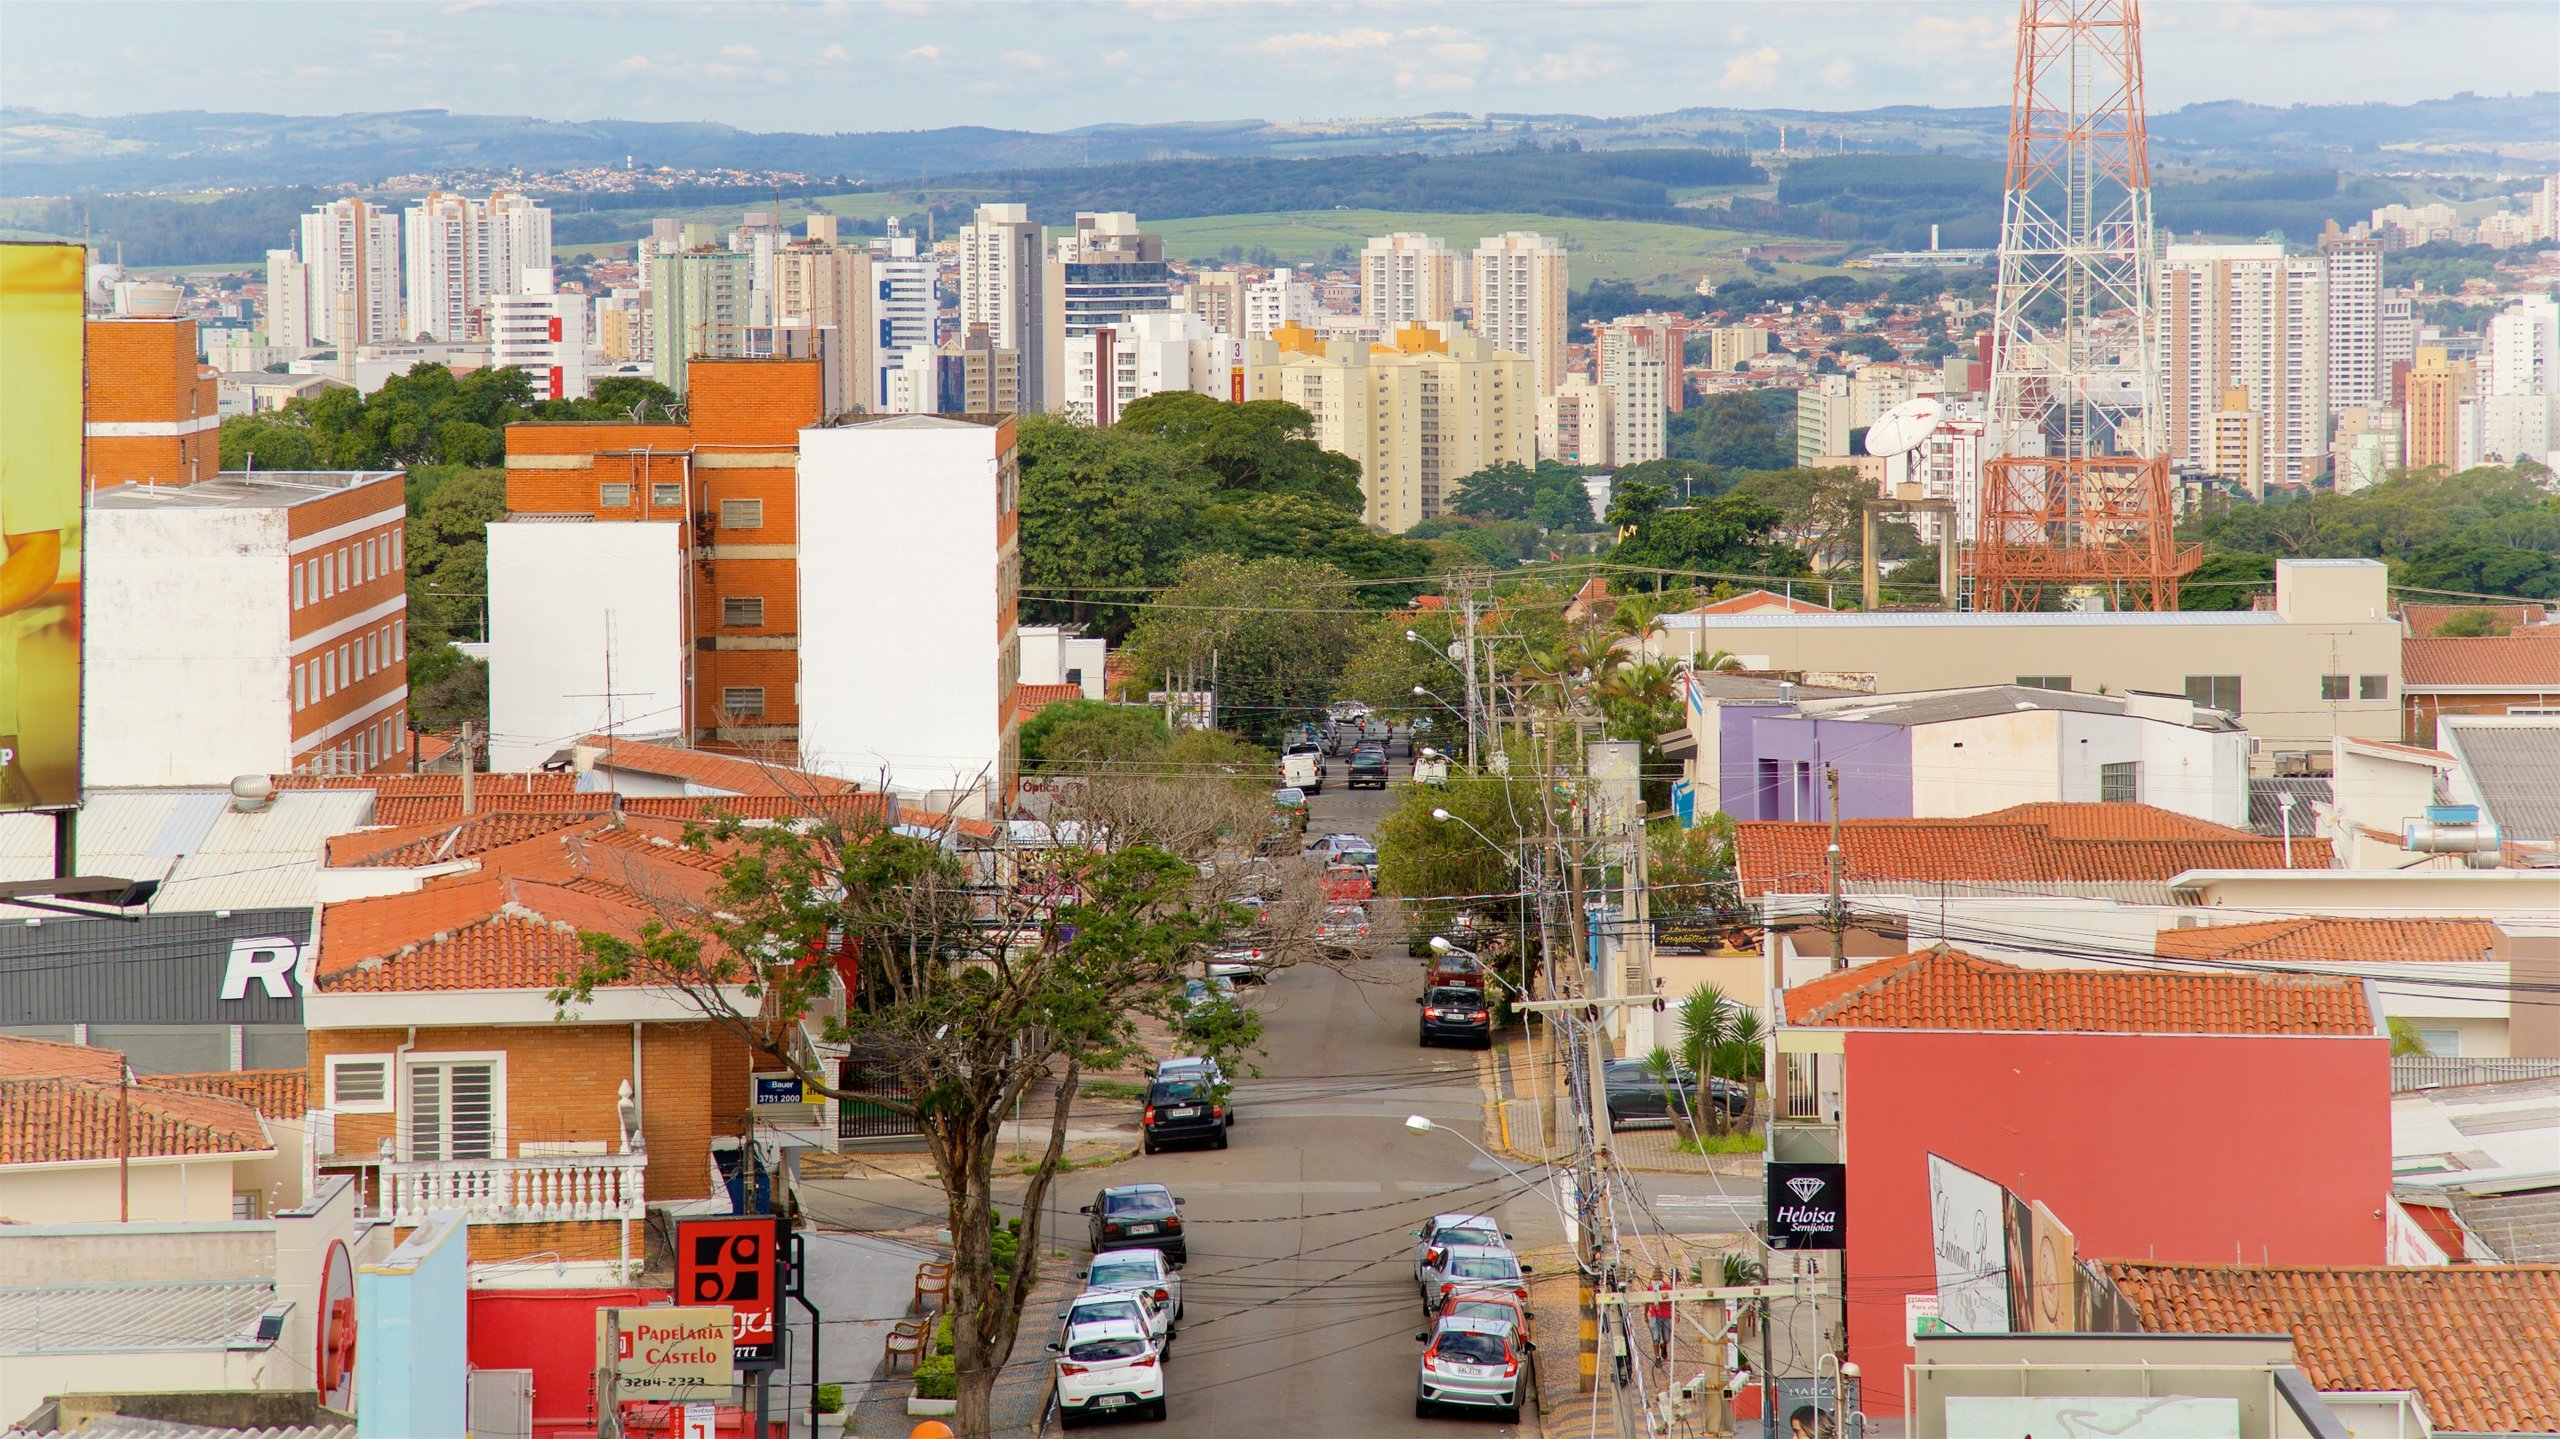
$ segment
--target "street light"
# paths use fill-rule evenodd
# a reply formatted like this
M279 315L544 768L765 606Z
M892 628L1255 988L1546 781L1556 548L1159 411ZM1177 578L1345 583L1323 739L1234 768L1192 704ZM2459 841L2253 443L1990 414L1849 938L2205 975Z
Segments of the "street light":
M1435 821L1457 823L1502 855L1513 867L1518 867L1522 862L1512 849L1495 840L1463 817L1456 815L1445 808L1436 808L1431 811L1431 816Z
M1523 1192L1537 1192L1544 1196L1570 1234L1575 1224L1544 1184L1527 1176L1475 1142L1461 1131L1437 1124L1426 1116L1414 1113L1405 1120L1404 1127L1417 1134L1437 1132L1451 1135L1459 1139L1524 1186ZM1577 1265L1589 1273L1589 1268L1577 1258Z

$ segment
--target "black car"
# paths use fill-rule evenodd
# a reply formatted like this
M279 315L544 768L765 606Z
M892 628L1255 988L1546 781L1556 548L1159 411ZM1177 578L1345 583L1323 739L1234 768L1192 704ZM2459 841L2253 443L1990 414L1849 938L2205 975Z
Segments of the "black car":
M1154 1248L1163 1252L1168 1262L1180 1267L1187 1262L1187 1245L1179 1206L1183 1203L1162 1184L1143 1183L1107 1187L1098 1192L1095 1202L1079 1209L1089 1217L1089 1246L1095 1254L1121 1249Z
M1222 1087L1202 1075L1156 1079L1150 1084L1142 1114L1142 1148L1150 1155L1169 1143L1202 1142L1219 1149L1227 1148L1227 1120Z
M1383 743L1364 743L1355 750L1349 766L1347 785L1351 790L1366 787L1384 790L1388 785L1388 761Z
M1668 1076L1657 1076L1642 1058L1610 1061L1606 1067L1606 1108L1612 1132L1630 1123L1673 1122L1675 1114L1686 1114L1703 1123L1711 1116L1700 1095L1698 1077L1684 1068L1677 1068ZM1715 1107L1731 1118L1740 1118L1748 1109L1748 1089L1724 1078L1709 1078L1707 1092Z
M1437 986L1416 1001L1422 1008L1418 1043L1425 1047L1444 1040L1460 1040L1488 1049L1492 1042L1491 1014L1487 997L1481 989L1454 986Z

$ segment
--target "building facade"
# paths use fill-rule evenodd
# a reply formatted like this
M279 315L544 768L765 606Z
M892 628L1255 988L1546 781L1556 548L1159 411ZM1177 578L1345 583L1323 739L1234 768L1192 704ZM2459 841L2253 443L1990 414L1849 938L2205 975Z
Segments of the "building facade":
M308 312L313 343L342 347L401 340L401 221L397 214L357 198L326 203L301 219L301 251L309 286Z
M1139 231L1137 217L1129 212L1078 213L1072 232L1059 238L1047 266L1044 286L1049 312L1043 328L1048 351L1040 360L1050 377L1044 390L1047 408L1063 408L1067 345L1104 329L1124 330L1134 317L1168 312L1172 306L1171 276L1163 258L1162 237Z
M313 339L309 267L289 248L268 250L266 264L267 306L264 325L269 344L298 353L311 347Z
M691 362L701 358L744 358L748 353L751 258L738 252L706 246L696 246L653 257L651 275L653 372L658 382L681 394L688 393Z
M2327 269L2329 407L2332 412L2379 406L2389 402L2385 387L2389 375L2381 351L2382 243L2377 235L2336 233L2334 224L2319 244Z
M1020 374L1015 413L1033 413L1049 408L1041 368L1049 353L1048 325L1052 311L1047 295L1047 265L1042 227L1028 218L1026 206L1015 204L984 204L960 236L958 323L964 333L972 326L985 326L991 345L1019 356Z
M2281 244L2168 246L2162 268L2159 301L2163 431L2173 459L2204 465L2215 450L2216 417L2230 388L2244 389L2260 431L2257 466L2252 473L2225 475L2257 495L2270 485L2305 486L2318 477L2326 460L2329 414L2328 359L2331 333L2326 264L2319 256L2288 256Z
M780 246L772 260L776 328L810 330L820 353L830 358L829 372L837 391L830 397L831 408L842 414L879 405L876 307L878 299L872 256L867 247L849 247L813 235L809 240ZM831 217L812 216L812 226Z
M1286 327L1270 340L1247 342L1247 398L1285 400L1310 412L1318 445L1361 461L1365 522L1396 534L1443 513L1461 478L1494 464L1535 461L1536 399L1523 356L1504 352L1461 330L1453 339L1419 325L1408 325L1387 344L1327 343L1302 327Z
M1361 316L1387 334L1407 325L1445 324L1454 318L1458 263L1440 238L1418 233L1399 232L1369 239L1361 255Z
M1316 287L1289 267L1278 267L1266 278L1250 285L1245 291L1241 326L1211 326L1237 338L1266 339L1284 326L1312 324L1318 313Z
M1474 331L1496 349L1528 356L1537 395L1552 395L1564 381L1568 343L1567 304L1569 286L1567 253L1563 241L1529 232L1514 231L1482 239L1474 252Z
M196 324L185 318L90 319L86 324L85 471L90 490L119 484L184 485L212 477L219 469L219 385L196 362Z
M1585 374L1569 374L1553 393L1539 399L1539 455L1568 465L1605 466L1615 464L1612 440L1614 428L1610 394Z
M588 393L586 317L588 308L584 296L556 293L552 269L547 265L525 271L515 292L490 297L488 330L493 367L515 367L526 372L538 400L584 399Z
M2405 379L2405 436L2402 455L2411 470L2434 469L2447 473L2458 471L2477 453L2474 364L2468 360L2451 360L2441 346L2420 346Z

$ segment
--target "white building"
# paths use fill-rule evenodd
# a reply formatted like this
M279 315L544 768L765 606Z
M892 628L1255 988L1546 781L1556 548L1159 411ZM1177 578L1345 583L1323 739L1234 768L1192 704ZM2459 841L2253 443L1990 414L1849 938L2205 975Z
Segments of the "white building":
M267 306L264 328L270 345L298 353L311 347L313 335L311 309L310 270L290 248L268 250L266 260Z
M1445 324L1453 319L1459 265L1440 238L1418 233L1399 232L1368 240L1361 257L1361 317L1388 334L1407 324Z
M2229 389L2244 389L2260 430L2256 473L2230 476L2258 495L2269 485L2305 486L2319 476L2326 461L2329 429L2328 359L2330 344L2326 263L2320 256L2288 256L2280 243L2234 245L2171 245L2166 249L2159 290L2159 341L2164 373L2160 396L2164 435L2174 458L2202 464L2215 452L2215 428Z
M1284 325L1312 323L1318 312L1315 284L1299 277L1291 267L1276 267L1269 277L1243 288L1243 338L1266 339ZM1213 329L1221 328L1212 316L1203 315Z
M884 354L884 368L880 374L881 396L878 411L885 414L930 415L941 411L937 349L931 346L915 346Z
M1022 665L1015 615L1019 581L1016 533L1019 481L1012 426L949 416L856 417L801 432L797 487L799 520L798 601L803 615L860 616L859 622L807 626L799 644L801 757L806 768L923 797L928 807L987 817L1003 814L1016 779L1014 696Z
M2328 344L2327 373L2330 412L2388 404L2389 372L2380 358L2380 311L2382 292L2383 248L2380 237L2369 235L2339 235L2323 237L2320 247L2327 266Z
M1084 635L1055 625L1023 626L1019 631L1021 662L1019 683L1023 685L1079 684L1086 699L1104 699L1108 642L1101 637Z
M1109 426L1139 398L1170 391L1190 391L1223 400L1238 397L1244 360L1242 342L1211 330L1202 318L1188 311L1164 311L1133 316L1121 326L1101 329L1065 341L1063 412L1082 423ZM1111 378L1107 390L1101 382L1106 371Z
M456 194L432 191L406 211L407 326L403 338L425 337L452 342L480 335L491 299L523 292L528 271L539 271L546 281L552 272L550 211L520 194L499 191L483 201Z
M2547 293L2522 297L2489 320L2475 371L2476 388L2484 395L2549 396L2560 392L2560 305Z
M1579 372L1568 375L1554 393L1539 398L1538 453L1544 458L1575 466L1605 466L1613 464L1612 438L1614 425L1609 394L1587 375Z
M1050 307L1045 293L1047 268L1042 226L1030 220L1022 204L983 204L972 223L961 231L958 321L963 334L972 325L985 325L995 347L1014 351L1022 360L1019 400L1023 414L1051 408L1042 373L1050 348L1046 334Z
M546 517L488 524L490 767L497 772L534 770L572 742L591 734L660 735L682 730L692 674L682 602L687 594L684 525L670 521L608 522Z
M587 342L584 327L586 305L583 296L555 293L553 271L548 265L526 270L519 280L520 293L493 296L490 301L491 365L521 368L532 381L535 398L546 400L579 399L588 395Z
M769 326L776 322L775 256L788 237L772 211L748 211L741 226L726 237L729 251L749 257L749 275L746 305L748 325Z
M1679 380L1660 355L1646 346L1621 341L1620 331L1610 328L1602 330L1598 367L1598 384L1608 394L1611 418L1610 463L1623 466L1664 458L1667 441L1667 419L1670 390Z
M1568 260L1564 243L1556 238L1516 231L1483 238L1474 252L1474 331L1498 349L1528 356L1537 395L1551 395L1564 382L1569 333L1567 328Z
M873 354L878 367L872 404L900 413L888 404L889 375L904 364L904 354L920 346L929 350L939 342L935 332L938 307L935 289L935 265L930 256L919 258L915 236L896 234L871 242L871 273L875 287L872 314L876 329Z
M309 322L313 344L334 345L385 342L406 337L401 332L400 219L395 213L359 199L343 199L322 205L301 219L303 265L307 266Z

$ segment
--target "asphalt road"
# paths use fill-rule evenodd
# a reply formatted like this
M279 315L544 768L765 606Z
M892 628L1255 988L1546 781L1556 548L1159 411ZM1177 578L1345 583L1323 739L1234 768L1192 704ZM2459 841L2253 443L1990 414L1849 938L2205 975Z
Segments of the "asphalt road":
M1184 1321L1170 1359L1171 1421L1143 1429L1168 1436L1270 1436L1275 1439L1521 1432L1493 1416L1416 1419L1412 1406L1421 1314L1411 1274L1411 1230L1432 1213L1451 1209L1498 1213L1523 1245L1557 1242L1562 1232L1548 1201L1453 1135L1410 1133L1402 1121L1419 1112L1481 1141L1482 1103L1473 1051L1417 1047L1414 1005L1421 972L1390 923L1370 958L1343 968L1305 966L1279 974L1253 997L1267 1024L1260 1077L1238 1077L1237 1122L1227 1151L1170 1151L1123 1167L1113 1178L1160 1178L1185 1199L1192 1234ZM1328 790L1312 801L1310 836L1336 831L1371 833L1396 792Z

